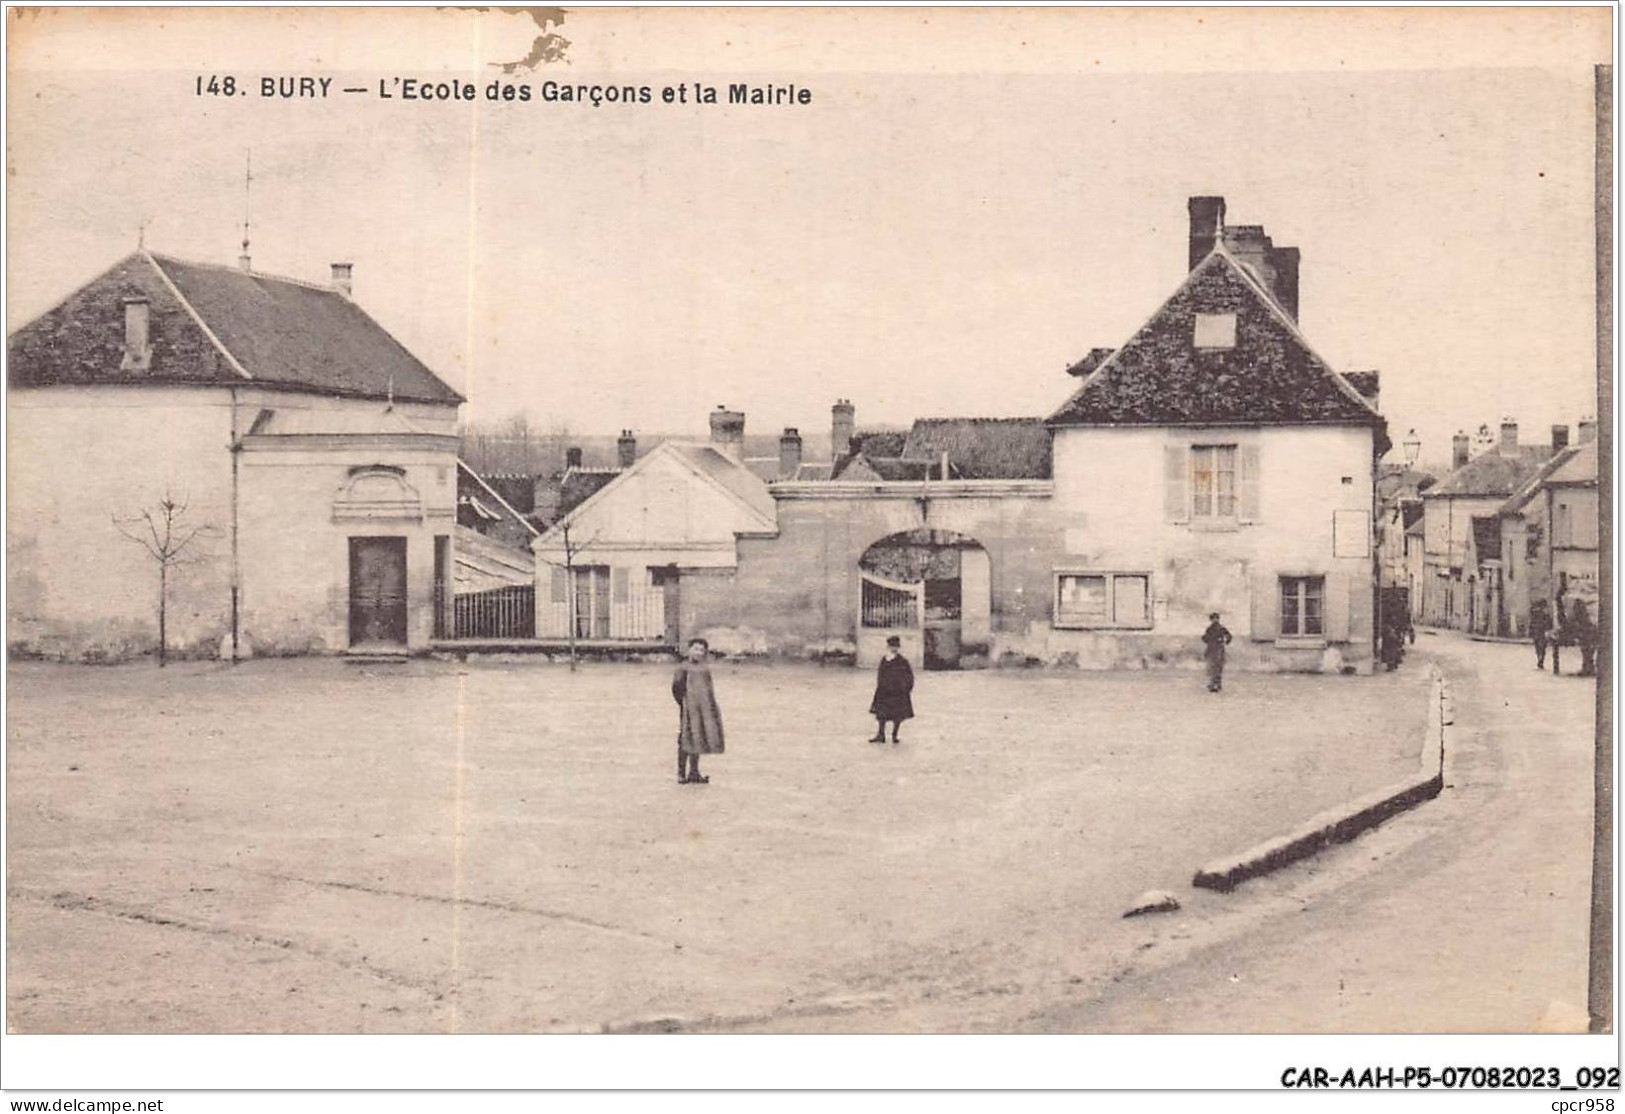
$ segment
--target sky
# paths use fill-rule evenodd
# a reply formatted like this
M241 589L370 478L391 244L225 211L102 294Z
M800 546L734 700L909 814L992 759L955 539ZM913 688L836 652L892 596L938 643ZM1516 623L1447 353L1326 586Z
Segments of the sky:
M751 432L827 432L830 402L851 397L861 425L930 416L1050 414L1077 385L1063 370L1092 347L1120 345L1185 276L1188 196L1224 195L1231 223L1257 224L1302 252L1301 326L1316 349L1340 370L1378 369L1394 441L1417 429L1425 459L1446 459L1452 431L1516 417L1529 442L1595 411L1592 92L1593 33L1532 38L1514 9L1474 36L1439 13L1422 25L1341 27L1248 23L1264 14L1209 9L1204 16L1054 11L951 27L951 12L881 32L854 13L571 13L567 60L506 75L492 63L522 56L536 29L517 17L443 13L395 47L315 9L240 33L252 13L169 13L170 24L73 14L13 28L9 70L8 333L135 248L140 227L152 251L231 264L247 208L255 269L321 281L334 260L354 261L356 300L469 400L464 417L487 421L523 409L540 427L704 433L706 411L721 403L745 411ZM196 95L195 77L228 70L253 87L259 75L333 75L335 89L412 73L528 83L530 103L383 103L374 94L292 102ZM664 85L793 82L812 91L809 106L662 105ZM539 100L543 81L650 85L654 104L597 106Z

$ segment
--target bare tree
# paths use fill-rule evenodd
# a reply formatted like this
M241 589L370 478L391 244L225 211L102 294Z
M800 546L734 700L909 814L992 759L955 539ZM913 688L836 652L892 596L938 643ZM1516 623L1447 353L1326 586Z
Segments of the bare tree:
M567 632L570 668L572 672L576 671L578 659L576 641L577 618L579 613L577 580L574 574L576 556L591 546L596 539L596 534L583 543L572 542L570 528L567 523L560 527L565 557L566 587L566 597L568 605Z
M211 556L203 550L202 542L219 536L221 532L209 524L193 524L187 521L188 503L186 499L178 499L167 489L155 506L143 509L131 517L112 516L112 522L122 536L143 548L159 567L158 620L158 663L161 668L167 663L167 591L170 569L180 565L199 563Z

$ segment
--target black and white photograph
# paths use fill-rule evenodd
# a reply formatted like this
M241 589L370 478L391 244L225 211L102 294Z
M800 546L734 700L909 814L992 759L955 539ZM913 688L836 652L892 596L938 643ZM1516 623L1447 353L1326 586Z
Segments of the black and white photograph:
M1530 8L6 8L5 1088L16 1096L296 1088L819 1087L1519 1091L1522 1106L1619 1095L1614 999L1614 7ZM288 1063L291 1036L326 1038L320 1059ZM833 1036L874 1039L830 1064Z

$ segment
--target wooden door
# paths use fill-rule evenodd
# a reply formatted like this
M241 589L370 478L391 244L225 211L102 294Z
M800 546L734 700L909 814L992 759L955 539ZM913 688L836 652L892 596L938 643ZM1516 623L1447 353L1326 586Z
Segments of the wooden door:
M370 646L404 648L407 642L406 557L406 537L351 537L350 542L350 643L352 648Z

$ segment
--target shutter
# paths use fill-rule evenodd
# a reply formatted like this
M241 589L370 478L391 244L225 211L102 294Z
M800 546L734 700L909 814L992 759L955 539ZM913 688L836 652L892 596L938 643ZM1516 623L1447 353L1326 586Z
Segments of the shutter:
M611 586L613 602L619 604L629 603L629 569L622 567L612 567L611 572Z
M1327 641L1337 643L1349 641L1350 616L1350 586L1348 574L1340 572L1329 572L1324 579L1323 614L1323 627Z
M1238 516L1241 522L1257 522L1260 518L1260 447L1255 444L1242 444L1239 448L1239 504Z
M1251 639L1259 641L1273 641L1278 635L1280 607L1280 592L1279 579L1271 573L1255 572L1252 578L1251 593Z
M552 566L551 589L551 601L556 604L564 604L568 602L568 577L566 568L562 566Z
M1166 521L1173 523L1186 522L1190 519L1189 473L1188 450L1187 445L1165 445L1164 484L1164 509Z

